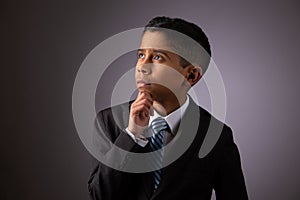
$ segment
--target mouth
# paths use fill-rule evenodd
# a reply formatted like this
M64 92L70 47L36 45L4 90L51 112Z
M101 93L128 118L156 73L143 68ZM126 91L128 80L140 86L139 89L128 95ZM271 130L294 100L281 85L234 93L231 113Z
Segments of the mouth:
M137 86L138 88L142 87L146 87L151 85L151 83L149 83L143 80L138 80L137 82Z

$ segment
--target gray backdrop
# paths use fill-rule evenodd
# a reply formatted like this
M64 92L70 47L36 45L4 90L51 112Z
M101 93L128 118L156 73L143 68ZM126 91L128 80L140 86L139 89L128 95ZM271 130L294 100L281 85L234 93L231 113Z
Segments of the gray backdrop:
M2 58L1 73L2 127L0 144L1 156L1 199L50 199L88 199L87 183L90 167L90 156L78 137L72 118L72 89L76 74L83 60L92 49L102 41L111 36L125 30L145 25L149 19L157 15L165 15L173 17L181 17L200 25L208 35L212 46L213 57L223 76L227 94L228 106L226 122L233 128L235 140L239 147L247 186L250 199L299 199L300 174L298 125L299 121L299 79L300 69L298 62L300 47L300 22L299 3L295 1L174 1L101 1L91 0L47 1L29 0L27 1L2 2L0 10L1 20ZM100 91L97 95L97 110L109 105L107 98L101 100ZM120 64L135 65L129 58L135 58L130 53L126 63L121 62L123 57L115 62ZM204 94L202 105L209 110L211 106ZM120 71L112 71L110 79L114 79L120 75ZM109 91L110 87L101 87L105 91Z

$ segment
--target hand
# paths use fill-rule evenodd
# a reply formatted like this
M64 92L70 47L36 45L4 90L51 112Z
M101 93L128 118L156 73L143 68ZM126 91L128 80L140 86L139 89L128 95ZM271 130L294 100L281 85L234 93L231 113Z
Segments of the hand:
M136 136L140 136L143 132L148 126L150 117L150 114L152 111L153 100L150 93L145 92L139 92L137 99L132 103L130 111L130 115L129 119L128 130Z

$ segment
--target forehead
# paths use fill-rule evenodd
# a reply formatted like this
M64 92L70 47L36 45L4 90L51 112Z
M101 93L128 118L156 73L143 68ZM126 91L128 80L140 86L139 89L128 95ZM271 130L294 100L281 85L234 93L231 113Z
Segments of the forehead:
M159 49L167 51L172 52L172 46L166 35L163 32L159 31L146 31L143 35L141 40L140 49Z

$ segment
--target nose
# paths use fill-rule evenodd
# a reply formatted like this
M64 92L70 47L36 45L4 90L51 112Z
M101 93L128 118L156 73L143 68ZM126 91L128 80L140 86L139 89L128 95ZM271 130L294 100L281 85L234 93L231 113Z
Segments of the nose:
M137 67L137 71L138 73L142 73L144 75L149 75L151 72L151 66L150 65L152 64L141 64L143 65L138 65Z

